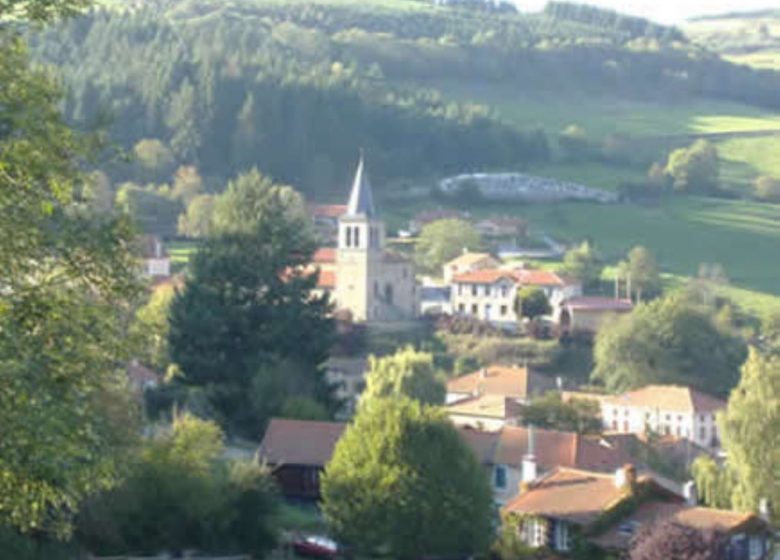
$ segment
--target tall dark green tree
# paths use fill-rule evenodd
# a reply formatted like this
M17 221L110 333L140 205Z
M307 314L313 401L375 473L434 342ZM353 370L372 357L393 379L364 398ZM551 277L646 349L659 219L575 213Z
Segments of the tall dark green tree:
M329 395L322 371L333 337L333 324L329 317L330 305L326 297L315 296L316 276L306 268L315 246L304 214L302 200L290 187L277 187L254 170L230 183L226 191L216 202L213 235L205 241L191 263L191 271L183 290L174 300L170 314L169 346L172 359L181 369L180 383L197 391L229 432L257 438L267 417L278 412L287 397L307 395L328 404Z

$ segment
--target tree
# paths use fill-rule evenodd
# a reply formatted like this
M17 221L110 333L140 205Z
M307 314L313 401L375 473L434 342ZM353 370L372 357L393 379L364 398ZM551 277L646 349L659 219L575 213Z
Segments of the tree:
M80 514L78 525L78 539L92 550L105 554L126 554L130 552L156 554L167 550L175 553L192 548L213 553L257 553L259 558L272 547L276 541L273 518L277 510L278 498L271 475L253 462L227 462L223 459L224 451L223 436L216 424L186 415L174 420L172 431L160 433L142 446L128 467L128 474L122 485L111 491L94 497Z
M160 286L153 291L147 303L136 311L134 321L131 327L131 333L139 339L140 357L144 363L159 371L165 371L170 362L168 344L168 316L170 307L175 295L175 289L170 286Z
M532 321L539 317L547 315L553 311L546 295L543 290L537 287L524 287L519 292L517 298L520 315Z
M136 143L133 149L134 154L138 162L144 171L143 177L145 181L150 182L165 180L169 177L174 165L175 161L173 154L169 148L159 139L143 139Z
M688 148L681 148L674 151L669 155L665 171L673 178L673 186L676 191L691 193L706 193L717 189L719 184L719 158L717 149L706 140L698 140Z
M426 271L434 273L440 272L443 265L456 257L465 250L478 251L482 249L483 245L479 232L468 222L458 219L445 219L435 221L423 227L415 248L415 259L417 266Z
M175 225L177 217L182 211L181 202L168 196L167 186L148 185L144 187L131 183L125 183L119 186L116 197L116 206L120 211L134 220L140 230L147 233L169 236L175 235Z
M627 262L621 263L621 276L623 276L633 293L632 297L641 302L643 297L652 296L658 294L661 289L661 279L657 263L652 253L644 247L640 246L636 246L629 252Z
M733 508L742 511L749 510L758 511L761 500L766 499L773 508L772 514L775 521L780 520L780 513L777 506L780 502L780 486L778 482L778 467L780 463L780 355L764 355L752 348L749 356L743 367L740 382L730 394L726 411L718 419L724 450L727 456L726 468L733 484L730 490L730 501Z
M637 306L631 314L620 316L602 326L596 336L594 355L596 365L591 378L602 383L611 391L623 391L655 383L672 383L686 385L710 393L726 395L738 380L739 365L744 361L746 354L745 343L735 334L717 327L711 310L690 304L681 297L669 297Z
M20 18L39 23L44 23L59 17L65 17L75 15L90 4L90 0L49 0L44 2L36 0L3 0L0 4L0 16L12 18Z
M47 72L33 68L22 41L8 25L0 27L0 146L0 295L0 421L4 427L0 447L0 524L21 531L65 536L70 532L72 515L87 495L115 484L122 458L121 450L135 436L136 412L124 389L121 367L129 352L123 320L139 287L134 272L137 264L126 248L131 244L131 231L125 218L96 214L83 197L84 176L78 171L85 167L94 138L78 135L65 125L59 111L60 92ZM74 11L82 2L32 2L8 0L0 3L0 18L29 18L37 23Z
M204 399L207 408L229 432L256 437L270 414L278 413L285 400L292 395L309 396L330 407L329 393L322 366L328 355L334 333L328 298L313 295L317 278L306 270L315 245L299 198L289 187L277 187L254 171L232 182L216 203L213 235L205 241L191 262L191 273L183 289L174 299L170 313L169 345L172 359L182 370L178 383L197 391L192 395Z
M720 560L727 557L728 536L722 533L711 531L704 531L677 523L673 521L669 521L661 523L653 524L641 530L634 541L630 554L630 560Z
M204 195L195 196L187 206L185 213L179 215L178 219L177 232L181 235L193 238L203 238L208 236L211 232L215 201L213 195Z
M603 267L600 256L590 242L584 241L580 246L570 250L565 254L563 268L564 272L569 276L581 282L587 286L592 286L598 283L600 278Z
M601 432L602 425L599 406L595 401L577 399L564 403L559 392L551 392L535 399L523 407L522 417L524 425L531 425L541 428L574 432L582 434L595 434Z
M369 357L369 368L365 379L366 383L366 388L361 397L361 402L377 398L396 397L404 396L418 401L425 404L443 404L445 399L445 388L440 376L435 369L432 354L416 351L411 347L406 347L387 357L378 358L373 355Z
M171 195L175 199L181 200L187 208L195 198L202 195L204 190L204 184L196 166L181 166L175 171Z
M486 551L492 535L492 496L487 477L477 459L466 445L443 411L402 397L397 399L374 399L362 407L339 441L321 479L323 513L330 529L335 537L360 553L370 554L380 550L394 558L409 559L427 556L465 556Z
M758 199L771 202L780 201L780 180L772 177L764 175L757 178L754 185L755 194Z

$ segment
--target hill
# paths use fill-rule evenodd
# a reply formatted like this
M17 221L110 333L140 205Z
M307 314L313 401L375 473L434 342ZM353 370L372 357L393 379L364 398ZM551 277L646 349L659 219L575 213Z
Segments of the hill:
M606 188L643 177L651 162L664 160L669 150L705 136L720 147L725 187L743 197L756 175L780 175L771 153L780 141L780 73L734 64L680 30L576 4L554 3L540 14L494 13L473 5L448 5L412 0L148 0L110 2L86 16L30 36L34 55L59 67L67 92L65 114L84 128L108 120L112 139L128 151L142 144L133 163L114 160L101 162L116 192L124 181L157 186L124 190L156 207L147 227L171 235L180 207L158 210L177 165L196 166L211 191L221 190L227 178L251 166L302 189L311 199L332 200L341 198L359 146L365 148L380 195L398 218L433 201L395 202L410 187L428 186L443 176L469 170L524 170ZM582 205L505 209L528 217L534 225L570 242L593 235L612 257L641 241L657 251L669 272L694 275L699 262L722 262L741 286L776 291L767 263L774 263L777 235L776 206L682 198L669 203L664 212L630 206L613 209ZM588 157L573 160L562 157L560 132L572 124L583 128L589 147Z

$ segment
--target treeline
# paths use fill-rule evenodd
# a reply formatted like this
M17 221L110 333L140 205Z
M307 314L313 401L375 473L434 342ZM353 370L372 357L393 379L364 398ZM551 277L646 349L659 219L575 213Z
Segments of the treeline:
M361 67L332 52L333 44L318 32L302 30L289 23L257 25L223 21L213 25L173 25L145 12L118 14L102 12L71 22L67 27L39 36L36 50L41 57L59 65L69 85L65 108L68 118L84 127L107 115L113 140L130 149L141 139L158 139L171 149L178 163L196 165L204 176L222 179L255 165L282 181L292 183L311 193L344 184L360 146L370 155L372 172L379 177L417 176L543 160L549 155L546 137L536 130L523 133L496 121L485 107L445 101L438 92L410 91L376 85L382 70L374 66ZM114 180L140 179L131 167L120 162L108 167Z
M519 130L499 122L486 106L448 101L448 93L421 88L420 83L448 84L462 81L510 84L519 90L564 88L587 95L607 92L630 96L678 97L704 94L767 106L779 106L780 75L735 66L680 42L670 28L565 4L553 5L545 15L495 15L429 7L411 10L352 5L281 4L257 1L231 5L203 0L143 2L125 12L100 10L30 37L37 58L58 65L68 91L64 106L67 119L83 128L108 121L112 139L129 150L141 140L157 140L171 150L177 164L196 166L209 185L223 185L225 179L253 165L309 194L325 192L344 185L360 146L369 154L372 172L377 179L435 176L478 169L522 167L526 163L547 160L550 150L543 130ZM170 175L150 178L122 161L105 166L114 182L164 182Z
M643 37L667 41L687 42L687 38L680 30L675 27L657 24L645 18L630 16L611 10L589 5L570 2L549 2L545 8L545 14L555 19L569 21L574 21L607 29L613 29L618 32L628 34L635 39Z

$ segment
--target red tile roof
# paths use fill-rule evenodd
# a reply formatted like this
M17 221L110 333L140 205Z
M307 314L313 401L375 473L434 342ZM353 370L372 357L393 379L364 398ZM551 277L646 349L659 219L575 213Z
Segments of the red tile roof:
M316 250L312 258L312 263L335 263L336 259L336 248L324 247Z
M518 367L493 365L451 380L447 384L447 391L451 393L500 395L520 399L524 399L529 396L540 394L547 390L556 388L552 379L534 372L525 367Z
M689 413L712 413L726 408L726 402L714 397L685 386L669 385L652 385L603 400L605 404L616 406L638 407Z
M522 410L522 406L514 399L499 395L482 395L468 398L451 403L446 408L447 413L453 415L478 417L500 419L509 419L518 417Z
M528 269L520 269L515 271L517 275L519 282L524 285L533 286L563 286L567 284L559 275L554 272L546 270Z
M581 296L568 299L565 301L565 305L574 310L593 311L613 311L618 312L625 311L629 311L633 309L633 303L629 300L595 296Z
M457 275L453 279L453 283L470 284L492 284L506 278L516 284L519 280L517 273L509 270L495 269L482 269L472 271Z
M327 289L336 289L336 275L335 271L321 270L320 269L319 273L317 285L318 288Z
M448 268L457 267L470 267L478 264L484 261L491 263L491 266L496 266L499 264L497 260L488 253L470 252L465 252L443 265Z
M319 216L337 218L343 216L347 211L347 205L328 204L314 204L309 206L309 211L311 215L316 217Z

